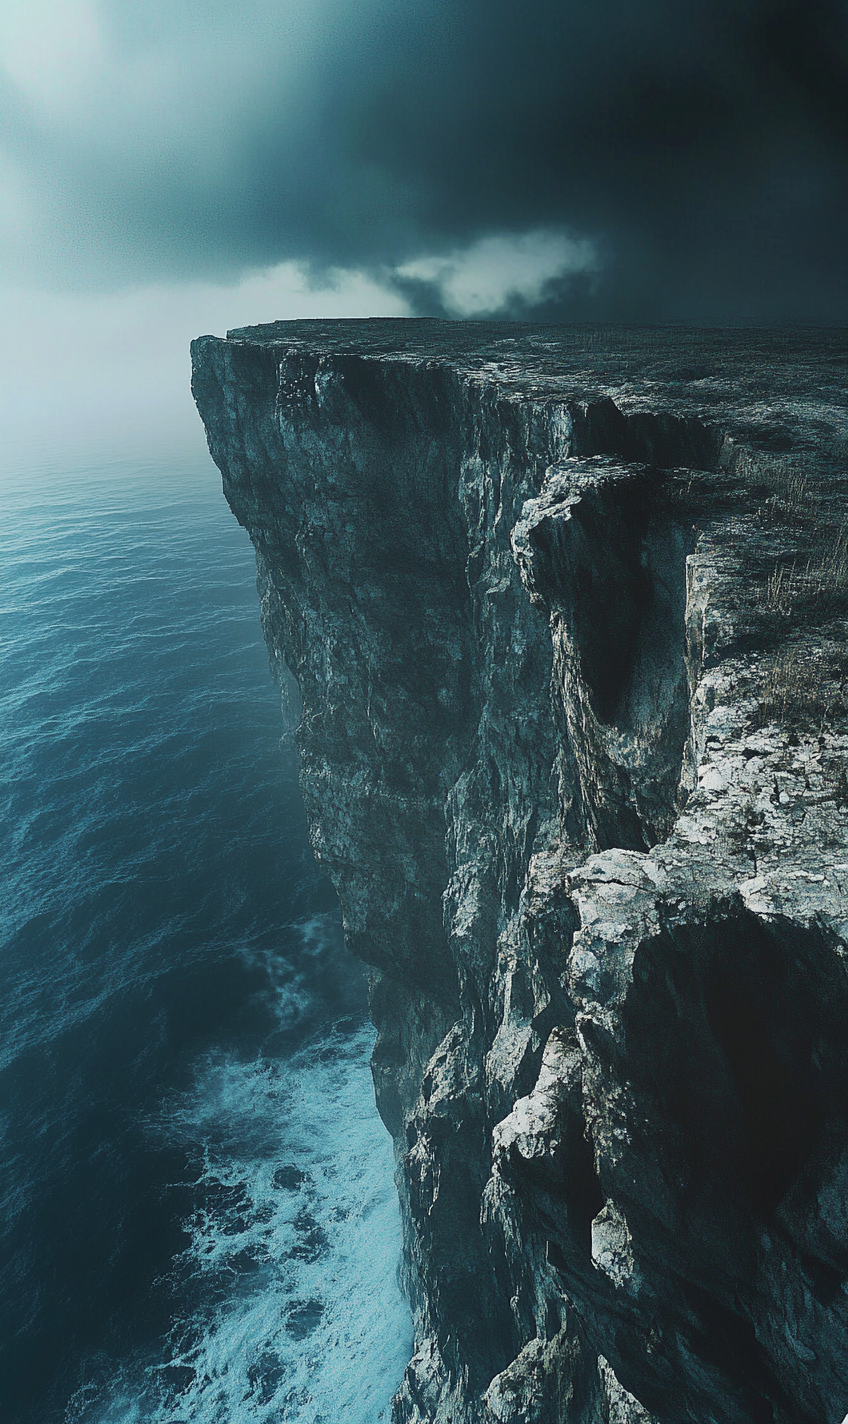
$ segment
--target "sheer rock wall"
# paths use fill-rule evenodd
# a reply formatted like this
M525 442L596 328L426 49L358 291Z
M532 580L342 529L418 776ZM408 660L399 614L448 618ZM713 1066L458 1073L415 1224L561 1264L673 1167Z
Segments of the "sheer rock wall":
M313 847L339 893L348 945L369 967L377 1105L396 1145L416 1349L393 1407L399 1424L839 1424L848 1410L848 575L844 333L614 331L395 321L273 324L194 342L194 392L230 505L256 545L264 634L285 689L299 688L295 731Z

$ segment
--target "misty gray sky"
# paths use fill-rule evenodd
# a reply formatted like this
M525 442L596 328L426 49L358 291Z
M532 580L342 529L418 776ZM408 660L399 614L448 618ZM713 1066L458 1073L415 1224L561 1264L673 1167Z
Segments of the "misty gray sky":
M200 331L282 316L435 313L610 321L848 321L848 0L407 0L12 0L0 0L0 304L3 318L2 409L23 418L48 378L55 407L85 404L97 379L143 402L185 380L185 342Z

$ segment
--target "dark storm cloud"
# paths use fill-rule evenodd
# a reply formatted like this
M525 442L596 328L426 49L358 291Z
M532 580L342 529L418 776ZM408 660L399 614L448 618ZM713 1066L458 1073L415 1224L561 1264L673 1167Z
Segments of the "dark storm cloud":
M555 285L543 287L550 314L608 319L848 319L848 18L843 0L662 0L553 3L549 0L317 0L309 6L278 3L117 4L97 9L102 34L99 55L58 109L10 83L4 90L5 148L26 171L25 192L45 237L39 259L104 277L226 273L287 258L375 270L472 245L488 235L539 230L594 244L595 271L566 283L558 306ZM406 290L438 305L439 283L406 279Z

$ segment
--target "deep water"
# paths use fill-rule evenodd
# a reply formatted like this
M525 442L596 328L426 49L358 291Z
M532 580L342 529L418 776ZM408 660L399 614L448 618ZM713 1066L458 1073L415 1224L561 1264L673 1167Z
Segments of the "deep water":
M361 974L342 946L337 906L308 849L292 754L282 747L280 710L260 633L251 547L226 507L215 470L202 449L156 454L138 440L115 455L18 453L3 474L4 552L2 713L4 877L0 1066L2 1237L0 1417L8 1424L319 1424L374 1424L385 1417L409 1351L409 1319L396 1280L400 1234L389 1139L375 1114L368 1064L371 1042Z

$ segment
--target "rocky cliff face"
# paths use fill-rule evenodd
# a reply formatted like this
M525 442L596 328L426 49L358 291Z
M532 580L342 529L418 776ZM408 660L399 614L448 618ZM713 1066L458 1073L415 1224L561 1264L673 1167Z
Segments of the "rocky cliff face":
M295 676L300 702L295 728L314 849L339 892L349 947L370 967L376 1101L396 1144L417 1347L394 1406L400 1424L839 1424L848 1410L848 497L844 334L569 330L399 321L276 324L194 343L194 391L229 503L256 545L263 620L272 662Z

